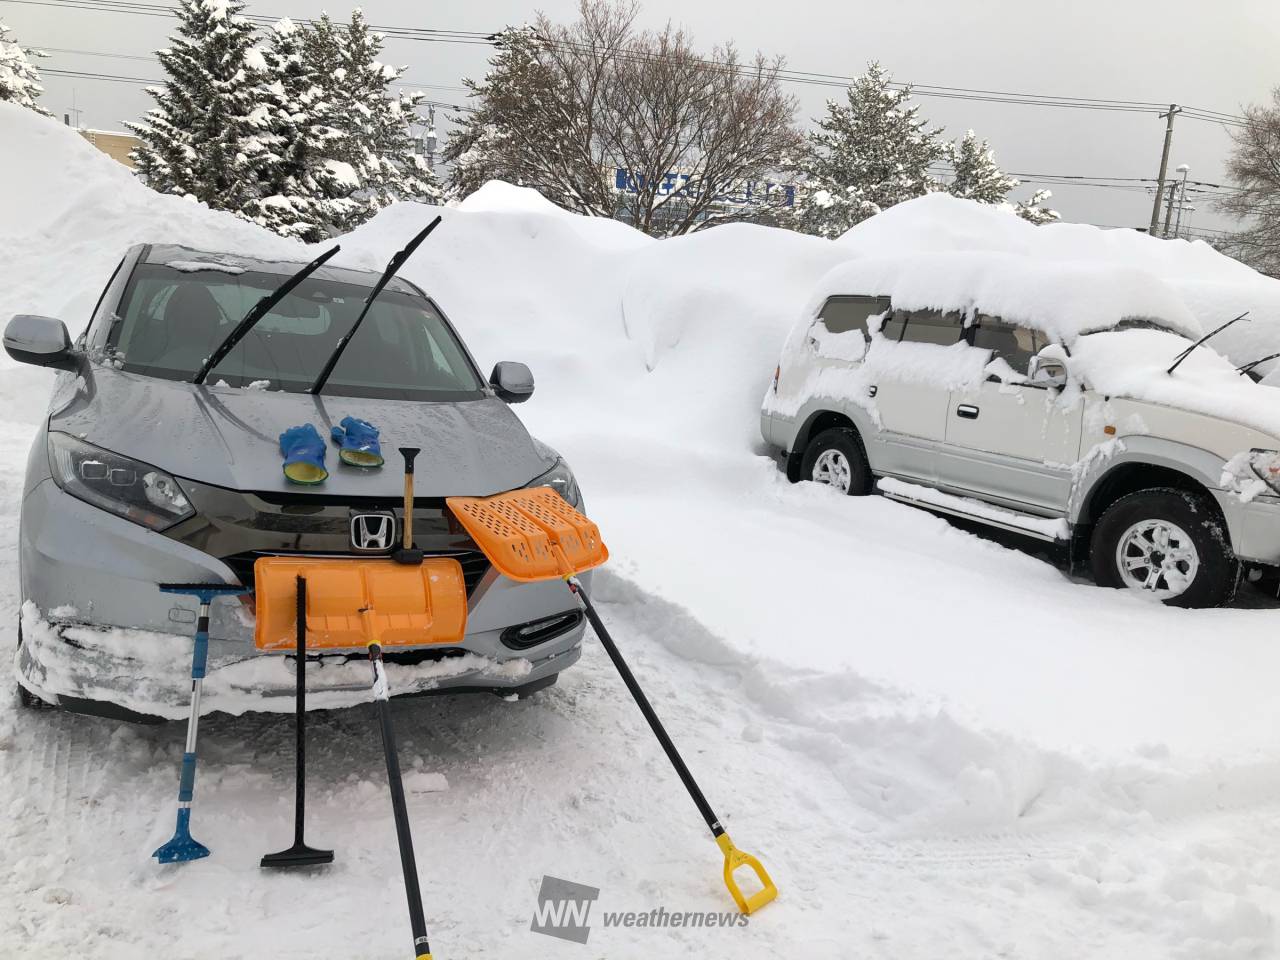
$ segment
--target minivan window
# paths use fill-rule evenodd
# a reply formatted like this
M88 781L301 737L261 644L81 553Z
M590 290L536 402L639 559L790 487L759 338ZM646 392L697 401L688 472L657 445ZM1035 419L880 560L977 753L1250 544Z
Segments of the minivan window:
M952 345L960 340L963 328L963 316L957 313L944 313L934 310L894 310L891 316L887 318L882 332L888 339L939 345Z
M1028 372L1030 360L1049 342L1048 337L1042 332L1032 328L1007 322L997 318L980 315L973 333L973 345L978 348L991 350L994 357L1003 358L1016 373L1024 375Z
M138 264L118 310L120 318L105 346L122 370L170 380L191 380L204 361L259 299L276 288L286 277L269 272L178 269L160 264ZM323 389L326 394L389 399L458 400L482 397L482 384L456 337L433 304L421 296L383 289ZM209 374L206 382L242 386L265 381L268 389L305 393L358 315L370 287L312 277L273 307Z
M868 335L868 318L884 313L889 307L888 298L864 296L833 296L827 300L818 315L829 333L836 334L857 330Z

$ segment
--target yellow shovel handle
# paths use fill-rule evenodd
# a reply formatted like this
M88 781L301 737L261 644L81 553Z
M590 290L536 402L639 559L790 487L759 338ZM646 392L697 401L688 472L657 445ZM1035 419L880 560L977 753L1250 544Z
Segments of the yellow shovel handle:
M724 881L741 913L749 915L776 898L778 891L765 868L757 858L736 848L726 832L716 836L716 841L725 855L724 872ZM734 877L734 873L741 867L753 869L763 888L749 897L744 896Z

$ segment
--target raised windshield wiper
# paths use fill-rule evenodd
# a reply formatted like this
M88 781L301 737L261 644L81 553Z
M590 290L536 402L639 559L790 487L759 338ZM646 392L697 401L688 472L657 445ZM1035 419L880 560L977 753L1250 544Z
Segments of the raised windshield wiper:
M193 379L193 384L202 384L208 375L250 331L254 325L310 275L327 261L339 252L340 246L336 245L294 274L273 291L259 299L256 303L204 362Z
M1198 347L1231 325L1247 317L1249 311L1246 311L1216 328L1195 342L1176 357L1165 373L1172 374L1181 363Z
M1263 363L1280 358L1280 353L1274 353L1245 364L1237 368L1238 373L1247 374L1255 368Z
M442 218L438 215L433 221L392 257L384 271L365 300L361 311L347 332L340 340L314 383L308 391L313 395L319 394L339 360L367 314L374 300L414 251L439 224Z

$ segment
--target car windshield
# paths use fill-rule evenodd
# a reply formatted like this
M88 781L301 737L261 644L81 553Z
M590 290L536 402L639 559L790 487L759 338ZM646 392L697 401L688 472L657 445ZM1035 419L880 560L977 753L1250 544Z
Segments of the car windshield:
M276 273L139 264L125 292L107 347L123 370L169 380L191 380L204 362L256 302L287 279ZM383 289L323 388L326 394L389 399L452 400L480 398L482 384L448 324L429 301L417 295ZM271 309L208 375L207 383L305 393L358 315L371 287L314 278L307 279Z

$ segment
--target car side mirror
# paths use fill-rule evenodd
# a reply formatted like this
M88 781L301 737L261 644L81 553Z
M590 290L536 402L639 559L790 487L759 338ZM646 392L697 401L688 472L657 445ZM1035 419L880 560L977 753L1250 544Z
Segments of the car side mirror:
M1037 355L1031 358L1029 366L1028 380L1033 385L1042 387L1059 389L1065 387L1067 380L1067 366L1060 358Z
M498 397L509 404L521 403L530 398L534 391L534 378L528 366L521 362L503 361L496 364L489 379L489 383L494 389Z
M74 350L65 324L60 320L43 316L19 314L12 318L5 329L3 340L4 348L8 355L19 362L71 371L79 369L80 355Z

